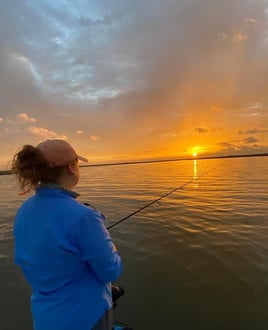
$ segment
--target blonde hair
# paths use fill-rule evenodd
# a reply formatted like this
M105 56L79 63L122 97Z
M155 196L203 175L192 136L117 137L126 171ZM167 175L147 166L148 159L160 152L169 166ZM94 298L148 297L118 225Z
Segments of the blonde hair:
M63 170L65 166L51 167L45 158L40 150L35 147L31 145L24 145L21 150L14 155L12 162L12 171L17 177L19 184L20 188L24 191L28 191L37 187L40 182L52 183L56 183Z

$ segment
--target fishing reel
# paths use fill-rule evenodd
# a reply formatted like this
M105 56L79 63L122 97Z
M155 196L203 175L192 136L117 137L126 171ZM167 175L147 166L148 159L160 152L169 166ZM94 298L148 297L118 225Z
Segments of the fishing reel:
M125 292L124 288L120 287L122 286L117 286L113 285L112 286L112 291L111 289L112 293L113 309L114 311L118 304L118 299L122 296L123 296Z
M123 287L112 285L112 295L113 305L113 309L114 311L118 304L118 300L123 294L124 296L125 291ZM116 322L113 326L112 330L133 330L133 329L129 327L125 324Z

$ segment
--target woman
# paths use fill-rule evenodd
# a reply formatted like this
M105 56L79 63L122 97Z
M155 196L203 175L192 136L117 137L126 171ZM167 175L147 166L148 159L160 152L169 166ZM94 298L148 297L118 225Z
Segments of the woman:
M31 305L34 325L34 330L112 330L112 305L111 282L116 280L122 272L122 260L105 227L103 215L90 207L80 203L76 200L78 194L71 190L78 184L80 174L77 160L88 161L83 157L79 156L67 142L62 140L47 140L35 146L26 145L13 157L12 168L16 174L23 194L35 188L35 194L23 203L17 213L14 228L15 250L15 263L20 266L26 279L32 287Z

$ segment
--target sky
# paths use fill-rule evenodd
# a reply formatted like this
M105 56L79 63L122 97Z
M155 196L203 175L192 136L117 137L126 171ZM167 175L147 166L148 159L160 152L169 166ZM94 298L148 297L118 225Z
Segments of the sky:
M268 152L268 0L54 0L0 0L0 165L4 168L23 144L36 144L43 140L54 138L64 139L73 145L77 152L89 158L91 163L98 163L191 156L196 152L199 156L258 153Z

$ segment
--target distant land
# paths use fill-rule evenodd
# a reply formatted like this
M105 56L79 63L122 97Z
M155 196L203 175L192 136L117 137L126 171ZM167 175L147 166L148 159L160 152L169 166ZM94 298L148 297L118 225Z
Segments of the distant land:
M0 175L5 175L12 174L12 171L10 170L0 170Z
M268 156L268 153L258 153L256 154L252 154L232 155L204 156L190 157L186 157L167 159L161 159L147 160L129 161L117 162L113 163L93 164L85 165L81 165L81 167L90 167L103 166L124 165L141 164L148 163L169 162L175 161L194 160L214 159L223 158L231 158L252 157L263 157Z
M231 158L254 157L263 157L268 156L268 153L259 153L255 154L251 154L233 155L210 156L205 156L189 157L181 158L163 159L147 160L131 161L127 161L111 163L105 163L95 164L83 165L79 167L92 167L107 166L111 166L139 164L153 163L166 162L178 161L191 160L199 160L210 159ZM8 175L12 174L12 170L0 170L0 175Z
M168 162L176 161L193 160L199 160L210 159L231 158L252 157L263 157L268 156L268 153L258 153L254 154L250 154L232 155L205 156L189 157L178 158L166 159L143 160L133 161L127 161L111 163L107 163L93 164L79 166L82 167L87 167L108 166L122 165L143 164L149 163ZM0 170L0 175L7 175L12 174L12 170Z

